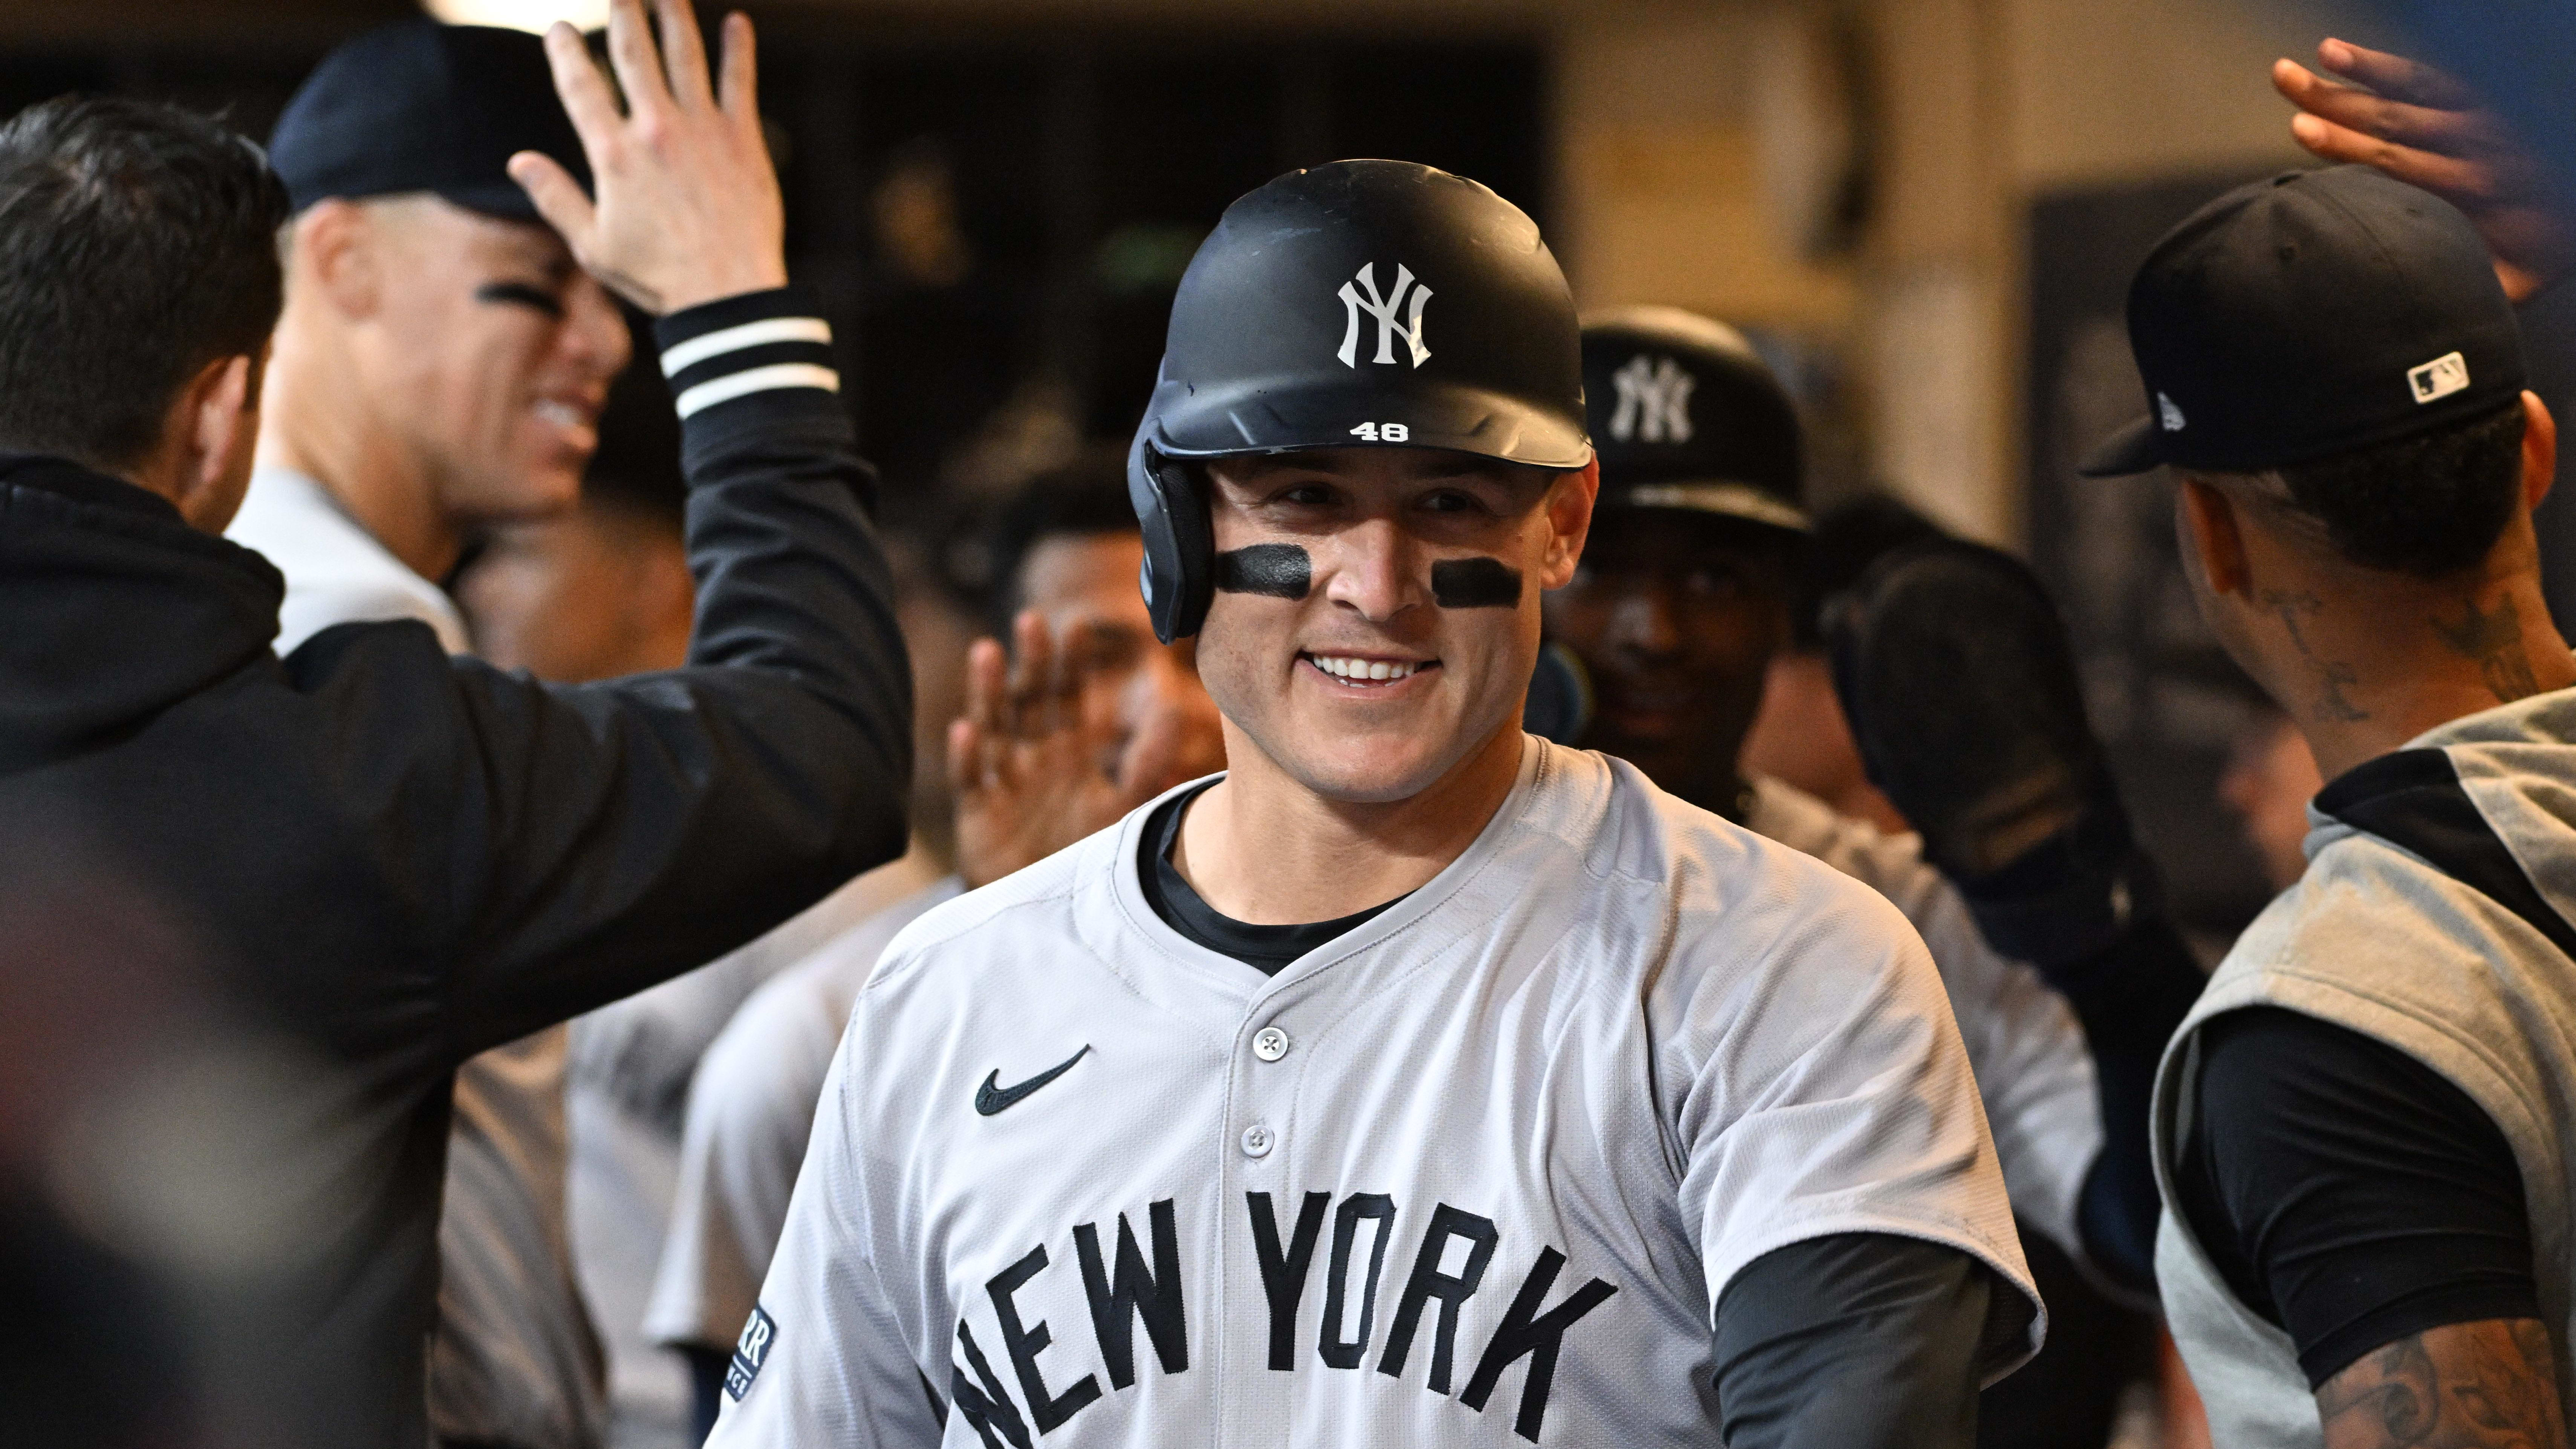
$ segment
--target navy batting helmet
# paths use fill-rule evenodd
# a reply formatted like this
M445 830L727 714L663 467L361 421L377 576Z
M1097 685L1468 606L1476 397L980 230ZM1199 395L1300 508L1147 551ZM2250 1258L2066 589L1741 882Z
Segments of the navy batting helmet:
M1531 219L1485 186L1430 167L1389 160L1348 160L1284 175L1237 200L1197 252L1176 293L1159 380L1130 452L1129 487L1147 542L1142 585L1158 636L1166 641L1198 632L1213 593L1214 551L1203 481L1175 461L1335 447L1405 446L1447 449L1545 468L1582 468L1593 456L1585 426L1578 324L1568 285Z

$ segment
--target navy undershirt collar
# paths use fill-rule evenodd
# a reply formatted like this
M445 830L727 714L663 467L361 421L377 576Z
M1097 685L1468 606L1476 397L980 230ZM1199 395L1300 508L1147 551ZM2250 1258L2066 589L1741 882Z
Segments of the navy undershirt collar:
M1258 925L1235 920L1210 907L1170 861L1185 810L1209 785L1203 785L1164 802L1148 819L1140 835L1144 854L1138 863L1140 882L1146 901L1163 922L1193 942L1273 975L1308 952L1352 931L1402 901L1403 896L1353 914L1324 922L1282 925Z

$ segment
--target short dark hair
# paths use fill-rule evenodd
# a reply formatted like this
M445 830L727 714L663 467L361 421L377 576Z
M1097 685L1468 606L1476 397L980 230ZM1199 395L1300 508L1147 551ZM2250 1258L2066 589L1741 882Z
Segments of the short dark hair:
M989 614L999 637L1008 638L1009 623L1024 599L1021 575L1029 556L1044 542L1056 537L1135 533L1140 530L1126 488L1125 449L1100 445L1086 451L1070 463L1034 477L1000 511L987 531L984 544L991 580Z
M130 464L152 451L176 392L201 368L222 357L261 354L281 309L283 285L277 235L289 216L287 194L257 145L212 119L169 106L117 98L60 97L28 108L0 126L0 449L54 454L103 468Z
M2520 453L2526 421L2519 399L2499 409L2392 440L2277 469L2245 480L2260 497L2315 529L2337 556L2360 567L2437 579L2470 568L2486 558L2512 517L2521 486Z

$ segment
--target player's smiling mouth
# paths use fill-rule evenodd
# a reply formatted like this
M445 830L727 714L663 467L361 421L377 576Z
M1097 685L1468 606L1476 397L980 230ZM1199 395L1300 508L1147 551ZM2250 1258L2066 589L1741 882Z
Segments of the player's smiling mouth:
M1359 688L1382 688L1440 667L1440 660L1396 660L1353 655L1300 652L1299 659L1338 684Z

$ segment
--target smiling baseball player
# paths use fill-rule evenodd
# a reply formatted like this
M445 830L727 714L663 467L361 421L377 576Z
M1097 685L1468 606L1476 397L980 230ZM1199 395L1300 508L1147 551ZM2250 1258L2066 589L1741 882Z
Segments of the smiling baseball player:
M1177 293L1161 380L1131 456L1131 484L1148 542L1144 585L1158 634L1197 637L1200 674L1224 715L1230 773L1177 789L1062 854L926 914L891 945L859 1000L825 1091L779 1253L735 1358L716 1444L1077 1444L1966 1446L1978 1387L2027 1356L2040 1325L1976 1090L1933 963L1895 908L1834 870L1663 793L1628 765L1525 736L1519 712L1539 646L1539 594L1572 576L1596 493L1570 294L1531 221L1481 185L1410 163L1353 160L1281 177L1233 205Z

